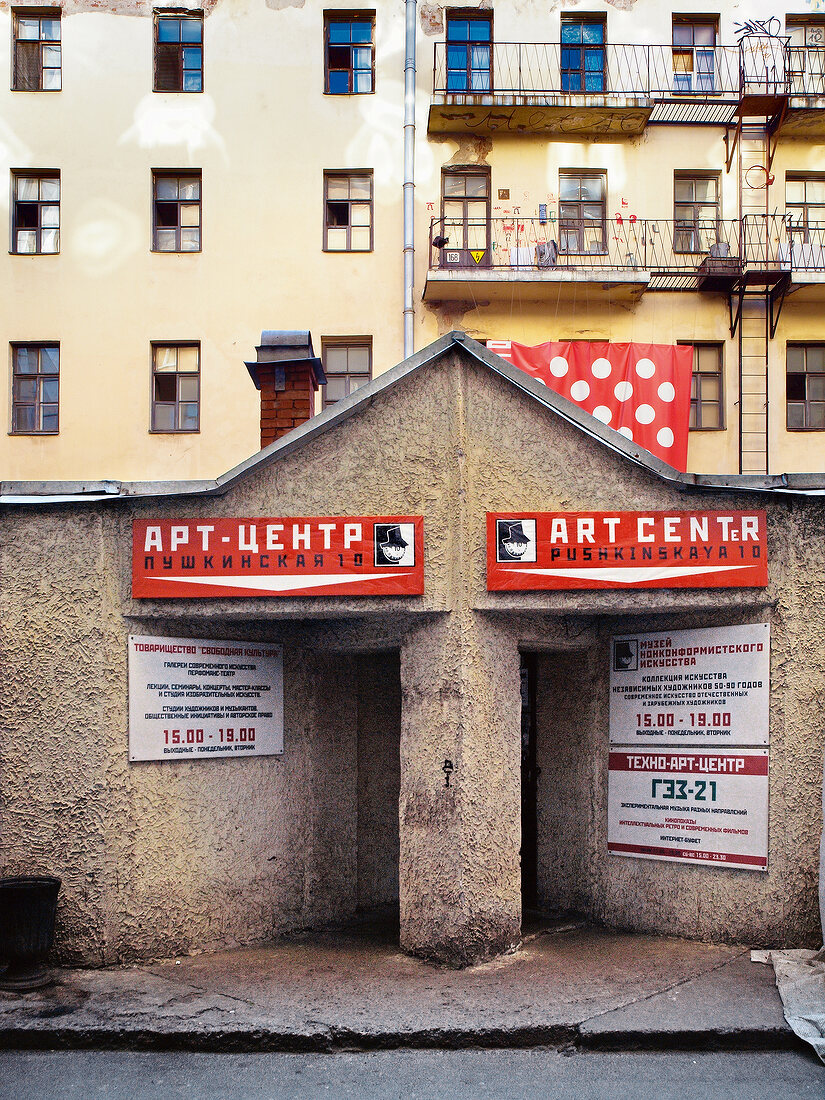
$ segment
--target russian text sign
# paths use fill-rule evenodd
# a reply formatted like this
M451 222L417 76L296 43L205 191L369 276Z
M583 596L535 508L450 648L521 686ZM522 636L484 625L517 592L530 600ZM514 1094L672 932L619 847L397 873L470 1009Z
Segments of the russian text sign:
M487 513L487 588L492 591L582 589L762 587L768 584L765 511L745 512L621 512Z
M704 629L623 635L611 638L610 699L610 744L657 743L720 747L769 744L769 714L770 634L769 623Z
M608 850L610 854L760 870L767 870L768 814L768 750L754 749L731 752L666 752L642 749L609 752L608 816Z
M275 755L283 752L283 682L282 647L266 643L143 636L130 636L128 653L129 697L129 759L134 761Z
M422 517L393 516L389 517L311 517L237 518L138 520L133 523L132 597L138 598L347 595L414 595L424 593Z

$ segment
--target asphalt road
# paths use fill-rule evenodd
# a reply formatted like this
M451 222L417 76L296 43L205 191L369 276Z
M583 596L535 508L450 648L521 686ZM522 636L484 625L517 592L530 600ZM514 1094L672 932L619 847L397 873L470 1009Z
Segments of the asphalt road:
M0 1099L5 1100L234 1100L275 1100L322 1097L385 1100L475 1100L482 1097L516 1100L640 1100L694 1097L708 1100L821 1100L825 1094L825 1069L813 1055L791 1052L761 1053L622 1053L478 1050L474 1051L401 1051L299 1055L295 1054L229 1054L86 1052L33 1053L0 1051Z

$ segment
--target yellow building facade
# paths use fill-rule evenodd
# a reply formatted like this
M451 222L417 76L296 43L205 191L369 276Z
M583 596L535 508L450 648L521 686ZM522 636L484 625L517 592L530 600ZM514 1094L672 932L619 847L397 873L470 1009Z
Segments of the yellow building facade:
M0 476L7 481L212 478L252 454L260 445L260 399L245 368L264 330L309 330L328 375L317 408L352 391L446 331L462 328L478 340L602 340L695 345L689 470L717 474L822 471L825 456L825 4L796 0L778 19L767 2L723 3L713 15L654 3L540 4L515 0L452 7L398 1L365 9L328 0L217 0L194 10L68 0L62 5L2 6L0 23L8 48L0 51L0 192L8 206L9 249L0 261L2 343L8 358Z

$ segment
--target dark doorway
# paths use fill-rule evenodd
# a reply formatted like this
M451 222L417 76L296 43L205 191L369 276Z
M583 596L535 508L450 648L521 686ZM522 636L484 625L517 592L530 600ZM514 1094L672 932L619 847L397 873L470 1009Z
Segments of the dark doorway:
M537 879L537 792L539 769L537 765L536 728L537 659L535 654L521 654L521 883L523 911L534 910L538 907Z
M401 694L399 652L362 655L358 659L357 755L358 759L357 815L357 912L362 931L398 942L399 929L399 817Z

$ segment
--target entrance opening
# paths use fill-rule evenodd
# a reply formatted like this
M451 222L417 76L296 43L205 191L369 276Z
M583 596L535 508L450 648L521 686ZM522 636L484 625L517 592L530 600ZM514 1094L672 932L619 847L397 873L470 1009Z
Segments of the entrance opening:
M358 658L357 724L357 892L356 927L368 934L397 941L399 936L399 826L401 705L400 654L395 652L364 655Z
M586 664L581 653L523 653L521 664L522 719L521 724L522 763L521 768L522 838L521 857L523 932L540 922L571 919L589 911L591 867L588 858L589 825L592 814L594 776L586 746L590 720L583 670Z

